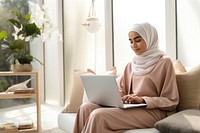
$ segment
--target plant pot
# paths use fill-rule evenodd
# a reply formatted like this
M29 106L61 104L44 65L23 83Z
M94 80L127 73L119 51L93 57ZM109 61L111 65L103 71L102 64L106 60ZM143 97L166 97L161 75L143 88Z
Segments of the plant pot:
M11 65L11 70L14 72L31 72L32 70L33 69L31 64L20 64L18 65L15 64Z

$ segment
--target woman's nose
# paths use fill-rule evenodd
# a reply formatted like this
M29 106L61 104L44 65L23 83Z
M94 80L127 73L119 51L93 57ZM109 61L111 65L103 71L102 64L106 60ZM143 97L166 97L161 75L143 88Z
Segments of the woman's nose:
M131 43L131 47L137 47L136 43L132 42L134 43Z

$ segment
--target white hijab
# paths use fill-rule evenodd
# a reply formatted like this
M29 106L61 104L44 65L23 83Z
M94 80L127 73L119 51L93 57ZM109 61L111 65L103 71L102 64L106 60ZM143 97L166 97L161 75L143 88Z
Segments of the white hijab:
M145 22L146 23L142 23L133 25L133 26L130 32L133 31L138 33L143 38L146 43L147 47L146 51L143 54L139 55L135 55L133 59L132 66L134 74L139 75L143 75L147 74L152 71L156 64L160 58L161 56L165 54L163 51L159 50L158 43L158 37L157 30L151 25L149 23Z

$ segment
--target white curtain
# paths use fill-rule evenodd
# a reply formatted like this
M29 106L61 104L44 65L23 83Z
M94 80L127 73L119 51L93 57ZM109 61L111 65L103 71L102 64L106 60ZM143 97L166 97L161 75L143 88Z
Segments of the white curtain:
M85 70L89 68L95 71L102 71L105 67L105 43L104 34L105 36L104 29L104 11L102 6L104 5L102 1L95 1L95 5L96 13L97 17L99 18L102 25L100 29L97 33L89 33L86 29L82 24L84 23L86 18L87 18L90 7L92 0L64 0L64 63L65 79L64 84L65 82L65 103L67 104L69 100L71 92L72 85L73 73L74 69L78 69Z

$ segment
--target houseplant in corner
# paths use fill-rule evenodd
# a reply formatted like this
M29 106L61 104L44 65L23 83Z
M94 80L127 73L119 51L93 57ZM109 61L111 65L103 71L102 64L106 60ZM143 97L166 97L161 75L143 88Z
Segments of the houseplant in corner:
M28 14L24 16L22 16L20 12L16 10L11 10L11 13L14 14L15 18L12 18L7 21L11 24L11 28L15 29L14 30L13 36L11 37L8 36L6 31L4 30L0 32L0 45L2 50L4 51L7 58L6 59L9 63L11 66L11 70L14 71L32 71L32 67L31 63L33 60L34 59L40 63L40 64L44 64L43 63L32 55L30 53L30 42L35 38L40 36L41 34L41 29L35 24L36 23L31 21L31 14Z

